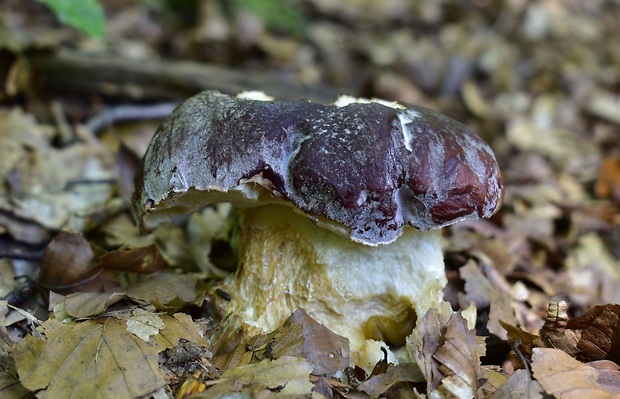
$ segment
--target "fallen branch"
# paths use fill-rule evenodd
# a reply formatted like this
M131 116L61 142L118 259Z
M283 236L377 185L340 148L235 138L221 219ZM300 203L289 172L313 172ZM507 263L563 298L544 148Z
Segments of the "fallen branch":
M329 103L335 100L340 91L321 85L306 85L280 78L273 74L269 75L251 71L233 70L224 67L185 61L158 61L148 62L129 60L114 56L96 57L69 51L60 51L56 53L35 53L30 56L29 60L35 74L41 81L43 90L70 91L84 93L94 93L113 98L147 102L184 99L202 90L218 90L224 93L233 94L246 90L261 90L279 99L307 99L313 101Z

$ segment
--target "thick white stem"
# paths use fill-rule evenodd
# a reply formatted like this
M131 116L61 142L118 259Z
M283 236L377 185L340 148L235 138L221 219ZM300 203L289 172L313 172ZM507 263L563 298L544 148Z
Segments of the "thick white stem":
M250 326L263 333L274 330L299 307L303 308L315 319L337 333L350 339L352 352L358 350L367 338L364 327L371 316L380 316L397 321L402 320L413 308L420 317L432 306L439 304L442 298L441 291L446 282L439 231L421 232L407 228L401 237L391 244L373 247L360 244L318 226L306 217L299 215L288 207L274 205L245 210L238 272L221 287L232 296L231 302L220 303L222 312L235 312Z

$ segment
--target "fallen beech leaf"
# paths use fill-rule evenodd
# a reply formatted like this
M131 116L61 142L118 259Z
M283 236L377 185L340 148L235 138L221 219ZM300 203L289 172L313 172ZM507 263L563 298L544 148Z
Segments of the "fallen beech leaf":
M26 388L37 392L37 397L43 398L80 397L132 398L149 394L164 386L165 381L158 367L158 351L136 336L127 332L122 321L112 318L102 320L89 320L84 322L63 324L52 319L45 322L43 328L47 339L38 339L28 335L10 352L16 362L21 381Z
M39 280L43 284L51 288L70 285L85 279L94 255L90 245L81 233L73 233L65 231L61 231L52 240L43 252Z
M127 244L117 249L99 257L96 267L102 269L108 269L117 270L125 272L148 273L152 273L160 270L165 266L165 262L155 245L151 245L144 247L132 247Z
M159 333L165 326L164 322L159 315L152 312L149 312L139 308L135 308L130 313L130 317L125 319L127 331L137 336L147 342L149 342L150 337Z
M252 359L240 352L240 348L251 353L254 360L275 359L287 356L302 357L308 360L313 366L312 374L318 376L329 376L349 366L349 340L336 334L310 317L303 309L297 309L284 323L281 327L268 334L263 334L253 337L247 342L238 343L231 351L217 354L214 363L225 369L247 364Z
M542 392L543 392L539 382L532 379L529 372L524 369L519 369L512 374L505 383L500 386L488 399L520 399L524 398L535 399L543 398Z
M465 282L465 302L462 306L468 304L473 301L478 309L490 307L489 316L486 326L489 331L494 334L503 339L507 338L506 333L500 324L499 319L515 325L516 319L512 308L511 299L509 292L503 290L495 283L487 278L480 269L474 260L470 260L467 264L459 269L460 276ZM492 265L489 263L486 265L496 273Z
M620 304L608 304L592 307L582 316L569 320L566 327L571 330L581 331L580 338L577 345L579 351L577 358L581 360L588 361L607 359L620 364Z
M74 130L79 137L69 145L59 148L52 145L55 130L50 126L37 124L34 117L16 109L0 112L0 174L4 182L0 186L0 208L16 219L32 222L53 230L67 229L73 231L83 231L92 219L90 215L97 214L101 216L119 208L120 200L114 197L115 193L114 175L113 171L114 159L113 153L91 134L87 134L80 128Z
M372 398L379 397L393 385L399 382L423 382L425 379L418 365L414 363L401 363L392 367L391 367L384 373L376 375L359 385L358 390L365 392Z
M219 380L213 381L214 385L204 392L193 396L197 398L203 398L216 399L234 396L233 393L246 393L253 397L268 398L275 394L279 396L299 396L310 395L314 386L310 381L310 374L314 367L307 359L285 356L275 360L265 359L258 363L245 366L239 366L223 372Z
M439 369L444 376L440 384L457 398L465 398L478 397L479 379L481 375L480 370L480 361L478 353L478 345L476 340L475 331L468 328L466 320L458 313L454 313L447 326L444 336L445 342L437 350L433 356L434 359L440 363Z
M620 395L620 365L611 361L607 360L600 360L587 363L592 367L599 371L599 376L597 380L600 385Z
M100 314L113 304L123 299L128 298L139 304L156 304L171 305L174 301L176 306L181 306L196 301L195 289L197 280L195 276L188 274L177 274L161 272L146 276L144 280L125 288L118 288L102 293L76 293L68 295L64 300L64 304L67 314L75 318L85 318Z
M570 278L571 290L570 294L571 302L581 305L597 303L620 303L620 291L618 287L620 283L620 262L604 241L600 234L589 232L580 236L577 242L570 250L566 257L565 265Z
M6 341L4 336L0 334L0 345L0 397L8 399L20 399L29 397L30 392L21 384L19 378L14 360L7 355L6 351L9 351L13 344L10 340Z
M62 302L64 305L64 309L67 314L68 315L77 319L91 317L102 314L105 310L114 304L128 297L127 294L123 292L106 292L102 293L94 292L85 292L83 293L74 293L66 296Z
M563 351L557 349L541 348L535 348L533 351L532 361L531 365L534 377L541 385L546 393L550 394L559 399L596 399L617 398L617 394L601 385L598 380L600 372L594 368L586 364L579 362Z
M449 393L458 398L467 398L478 397L479 380L481 376L480 363L475 331L468 328L467 323L460 313L454 312L448 307L443 307L441 314L434 308L430 309L418 324L416 328L419 339L416 345L415 356L427 380L427 396L437 389L444 394Z
M303 341L302 348L304 357L314 365L312 375L330 375L342 370L349 365L349 340L333 332L326 327L316 321L311 317L302 309L297 309L284 324L301 325Z
M443 375L439 370L439 364L433 359L433 355L442 343L442 337L446 325L451 317L452 311L449 304L442 303L442 307L441 312L432 307L418 323L411 336L413 347L413 356L420 367L424 375L427 382L427 393L434 391L440 383Z
M620 202L620 159L616 156L608 156L601 163L595 187L596 197L612 199L617 202Z

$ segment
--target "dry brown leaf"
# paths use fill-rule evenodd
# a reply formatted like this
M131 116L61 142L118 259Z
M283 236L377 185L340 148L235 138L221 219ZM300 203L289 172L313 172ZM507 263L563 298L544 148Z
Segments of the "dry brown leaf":
M336 334L314 320L302 309L297 309L279 328L268 334L262 334L251 338L246 342L240 342L228 351L219 352L214 359L215 364L226 370L239 366L243 366L264 359L277 359L285 356L302 357L309 361L313 366L312 374L318 376L329 376L349 366L349 340ZM233 341L236 336L232 336Z
M314 367L307 359L285 356L275 360L265 359L258 363L245 366L240 366L223 372L219 380L214 381L214 385L202 393L193 397L215 399L229 397L234 393L244 393L249 394L253 397L269 398L275 396L301 397L305 395L310 395L314 386L310 381L310 374Z
M494 281L489 280L472 259L467 264L459 269L460 276L465 282L465 303L461 304L462 306L468 304L473 301L478 309L490 306L489 319L486 326L490 332L503 339L507 338L505 330L501 326L499 320L514 324L517 322L512 307L510 293L504 290ZM487 267L492 268L490 264Z
M85 318L100 314L113 304L123 299L128 298L139 304L160 304L175 307L194 302L197 297L195 290L197 279L191 274L177 274L161 272L146 276L144 280L125 288L119 288L103 293L76 293L68 295L64 300L64 305L66 313L75 318Z
M480 370L480 361L478 353L478 345L476 340L475 331L468 328L466 320L458 313L454 313L446 327L446 331L444 335L445 342L437 350L433 356L434 359L440 363L439 369L444 376L441 382L441 386L458 398L465 398L478 397L479 379L481 375Z
M29 391L21 383L19 378L14 360L10 357L8 355L6 351L10 349L13 344L10 339L4 336L6 331L5 327L0 327L4 331L0 331L0 397L7 399L20 399L28 397Z
M99 257L96 267L99 269L107 269L116 270L124 272L147 273L153 273L160 270L165 266L165 262L155 245L151 245L143 247L134 247L127 245L123 246Z
M164 386L165 381L158 367L158 351L136 336L127 332L123 322L112 318L101 320L90 320L79 323L62 323L50 319L44 323L43 328L47 339L37 339L32 336L28 336L13 348L11 354L16 362L21 381L29 390L38 391L37 396L41 398L79 397L100 398L132 398L149 394Z
M94 253L88 241L79 233L73 233L65 231L61 231L51 241L44 251L41 261L41 269L39 279L41 283L50 288L66 286L76 283L86 278L91 262L94 258Z
M349 340L333 332L326 327L316 321L311 317L302 309L297 309L284 324L283 327L290 325L301 325L303 338L302 351L303 355L308 361L314 365L312 375L331 375L349 366ZM289 353L283 353L283 355L289 355Z
M620 203L620 158L612 156L608 156L602 161L596 183L595 190L596 195L600 198L608 198Z
M418 336L415 353L416 360L427 380L427 395L436 390L453 395L458 398L465 398L478 397L479 380L481 376L480 363L475 331L468 328L466 321L460 313L451 311L450 307L442 309L441 313L432 307L422 319L416 328Z
M0 178L4 179L0 187L0 209L6 211L16 218L36 222L47 228L55 230L68 229L74 231L81 231L87 226L93 214L109 211L119 206L121 202L114 199L114 188L113 157L112 153L91 136L83 136L73 144L60 148L52 147L54 128L37 124L32 117L18 110L10 112L3 111L0 118Z
M488 399L523 399L521 398L537 399L542 398L542 389L539 382L532 379L529 372L524 369L519 369L509 377L507 381L498 388Z
M414 344L413 352L413 356L423 373L427 382L427 392L431 392L435 390L440 383L443 375L439 370L439 364L434 360L432 356L442 343L442 336L446 326L451 316L452 311L449 305L443 305L441 312L432 307L418 323L411 336Z
M583 315L568 321L566 328L572 330L581 331L579 340L577 346L579 350L578 359L588 361L607 359L620 364L620 304L606 304L608 305L595 306Z
M541 385L546 393L550 394L559 399L595 399L617 398L618 394L598 383L600 372L592 367L576 360L563 351L557 349L541 348L535 348L533 351L532 362L532 369L534 377Z
M208 344L198 330L196 325L188 314L177 313L172 316L166 315L160 315L160 317L163 322L164 327L153 338L150 342L160 352L166 349L176 346L180 340L190 341L207 348Z
M419 367L414 363L401 363L389 368L386 372L376 375L367 380L358 386L358 390L365 392L372 398L379 397L387 391L390 387L399 382L423 382L425 379Z
M566 268L570 277L571 289L569 293L571 302L577 305L588 305L602 303L620 303L620 291L618 287L620 283L620 261L611 253L610 249L599 233L590 232L580 236L577 242L570 250L565 261Z

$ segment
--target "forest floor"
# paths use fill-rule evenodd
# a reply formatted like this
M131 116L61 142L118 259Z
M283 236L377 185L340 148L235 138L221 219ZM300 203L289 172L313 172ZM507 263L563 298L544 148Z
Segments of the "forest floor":
M620 45L620 1L524 1L299 0L173 1L103 0L107 29L105 39L95 39L57 22L56 17L44 4L33 0L0 0L0 298L0 397L16 397L191 397L434 398L608 398L620 396ZM390 347L390 363L381 356L367 364L350 364L347 343L300 311L276 331L257 336L246 332L234 314L220 321L210 309L212 284L230 273L222 209L211 208L144 236L135 227L130 208L134 173L158 125L179 102L204 89L230 94L259 89L279 99L304 99L329 104L340 94L417 104L442 112L470 127L492 147L503 172L506 190L502 209L489 220L465 222L446 228L442 238L448 284L443 291L447 306L417 317L417 325L402 348ZM340 354L329 361L320 358L327 351Z

